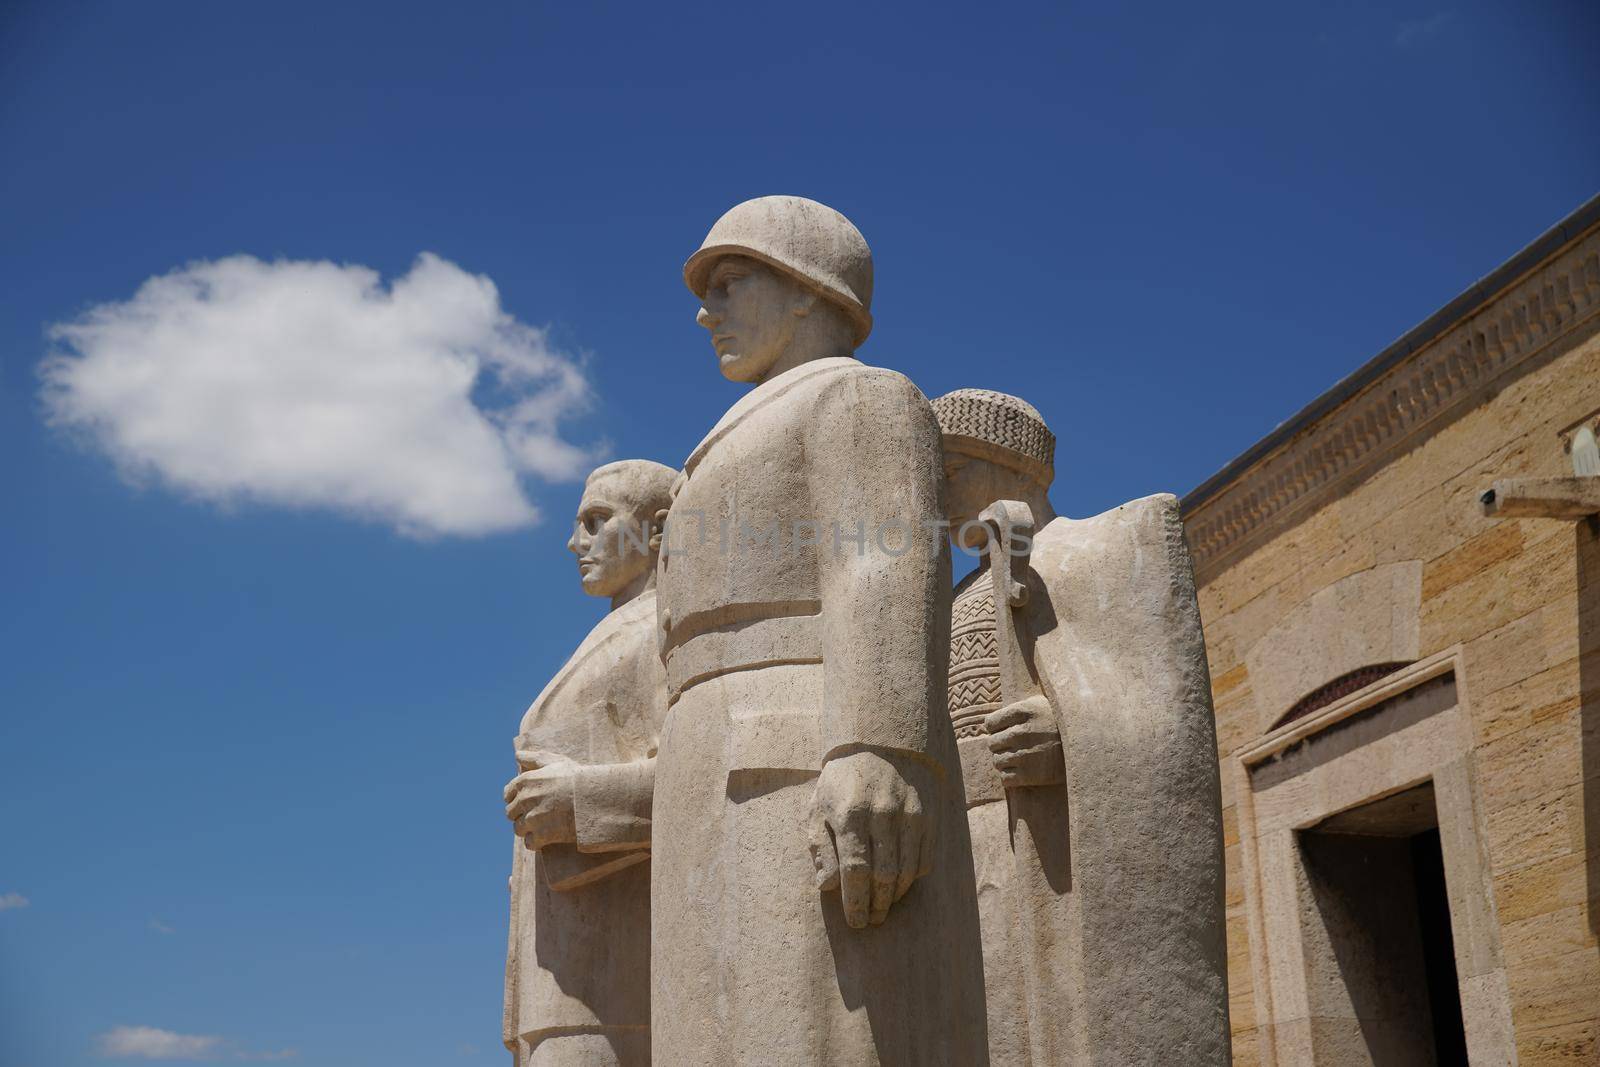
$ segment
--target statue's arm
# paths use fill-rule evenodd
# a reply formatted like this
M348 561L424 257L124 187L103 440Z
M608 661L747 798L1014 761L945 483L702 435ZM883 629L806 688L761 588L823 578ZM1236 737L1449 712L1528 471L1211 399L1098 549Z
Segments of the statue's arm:
M827 384L807 441L808 486L815 520L823 531L818 553L823 621L824 693L822 720L825 755L815 791L808 835L819 890L838 890L845 922L855 928L883 923L891 907L933 863L934 794L941 767L929 755L933 715L945 715L944 664L948 654L949 558L935 523L941 512L939 435L931 407L919 391L902 376L873 372L842 376Z
M935 666L948 655L949 557L938 523L942 515L940 437L931 406L916 387L901 375L877 371L838 378L827 385L808 439L808 486L820 535L819 560L824 621L823 650L825 677L824 740L827 759L863 749L895 750L920 756L927 752L931 715L944 713L943 677L935 677Z
M657 640L653 617L648 627L633 631L637 642L631 658L625 659L622 675L634 679L632 685L620 685L614 692L628 707L648 709L638 712L629 720L642 727L646 735L631 742L648 755L625 763L585 765L575 769L573 795L577 850L588 854L648 849L650 844L658 733L666 717L667 695L665 674L657 650Z
M649 848L651 839L651 817L655 772L655 756L637 762L576 767L573 774L573 798L577 847L580 852L595 853Z

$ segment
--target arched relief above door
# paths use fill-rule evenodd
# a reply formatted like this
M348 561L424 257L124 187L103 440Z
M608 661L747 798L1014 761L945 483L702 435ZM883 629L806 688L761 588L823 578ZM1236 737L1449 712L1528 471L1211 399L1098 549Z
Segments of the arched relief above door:
M1265 733L1304 696L1336 679L1369 665L1415 661L1419 656L1419 626L1422 562L1415 560L1381 565L1346 577L1321 590L1284 617L1247 651L1246 663L1254 694L1257 733Z

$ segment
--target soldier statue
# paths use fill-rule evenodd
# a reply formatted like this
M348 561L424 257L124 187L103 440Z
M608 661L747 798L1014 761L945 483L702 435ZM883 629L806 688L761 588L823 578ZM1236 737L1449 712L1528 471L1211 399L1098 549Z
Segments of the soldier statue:
M670 706L657 762L653 856L652 1029L656 1062L664 1064L980 1065L987 1062L980 940L954 738L945 704L950 594L949 546L934 532L942 516L939 430L927 400L905 376L852 358L871 328L872 263L867 243L846 217L816 201L775 195L738 204L718 221L683 270L725 378L752 385L690 454L679 479L658 571L658 611Z

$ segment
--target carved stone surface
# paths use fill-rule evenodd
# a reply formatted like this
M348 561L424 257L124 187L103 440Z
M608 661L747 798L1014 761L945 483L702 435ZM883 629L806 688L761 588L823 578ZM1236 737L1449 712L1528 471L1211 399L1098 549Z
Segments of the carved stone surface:
M659 754L654 833L652 1026L656 1061L665 1064L983 1064L986 1050L979 932L953 734L946 708L950 575L948 549L923 526L939 518L939 431L925 397L903 376L850 358L869 324L871 266L865 242L845 218L814 202L784 197L748 202L721 219L685 272L725 377L757 386L721 419L687 460L672 509L658 579L661 639L672 702ZM894 551L879 551L870 539L892 527ZM861 525L868 545L834 539L833 523L848 537Z
M1298 701L1321 686L1367 665L1415 661L1419 656L1419 608L1422 597L1422 566L1419 560L1408 560L1385 564L1351 574L1327 586L1279 620L1244 653L1255 680L1253 692L1257 710L1253 733L1265 733Z
M995 630L994 604L989 573L979 569L967 577L957 589L952 603L951 653L948 692L948 705L958 742L963 739L988 737L983 719L1002 705ZM974 800L969 789L968 804Z
M529 710L516 746L521 772L505 790L518 835L507 980L506 1041L523 1065L833 1064L950 1067L1229 1063L1219 796L1209 688L1191 570L1173 497L1148 497L1088 520L1057 518L1048 501L1056 439L1030 404L999 392L964 389L931 404L903 374L857 362L852 353L871 328L872 260L864 238L841 214L801 197L767 197L739 205L718 221L684 270L724 377L753 386L707 433L678 472L636 461L598 469L587 484L571 544L588 594L609 597L613 608ZM965 548L988 547L986 565L951 591L950 537Z
M1165 494L1135 500L1089 520L1054 519L1035 539L1027 619L1036 642L1033 659L1063 723L1071 813L1071 919L1075 960L1068 997L1073 1047L1087 1064L1230 1064L1220 790L1208 672L1194 586L1176 498Z
M518 819L511 882L511 923L507 962L504 1037L519 1067L632 1067L649 1063L649 854L654 761L658 733L666 712L665 681L656 645L655 555L649 525L668 501L676 470L646 461L622 461L595 470L587 482L570 548L577 555L586 593L612 598L614 609L594 628L526 712L515 744L521 773L507 788L508 813Z
M1024 952L1016 902L1017 879L1006 793L995 764L985 719L1003 706L992 579L987 567L969 574L957 588L953 599L949 707L961 762L983 943L985 988L991 1067L1027 1067L1030 1063L1026 981L1017 964Z
M1600 1026L1600 910L1593 906L1600 880L1600 540L1593 522L1485 516L1480 497L1496 480L1570 478L1575 466L1565 446L1600 417L1600 205L1597 196L1473 288L1473 302L1429 343L1415 345L1384 373L1384 382L1425 375L1467 339L1474 361L1496 322L1506 357L1488 386L1453 394L1451 413L1418 423L1403 444L1358 460L1376 464L1372 474L1317 492L1303 515L1260 514L1249 550L1217 566L1201 588L1223 766L1228 845L1230 974L1238 1061L1285 1067L1352 1050L1372 1061L1385 1016L1361 1006L1373 990L1359 971L1342 971L1353 942L1329 943L1338 931L1303 877L1311 869L1298 831L1432 778L1466 1055L1474 1063L1592 1063ZM1348 634L1377 626L1368 668L1415 660L1299 717L1290 717L1306 685L1320 685L1297 656L1314 651L1322 679L1350 669ZM1360 393L1319 400L1320 415L1288 436L1310 443L1327 441L1347 412L1376 399ZM1235 501L1261 484L1248 463L1212 489L1217 502ZM1394 883L1368 876L1361 887L1376 900L1395 900ZM1390 574L1414 567L1409 586L1393 585Z
M986 548L986 564L965 581L953 600L950 712L958 731L984 936L984 965L992 1065L1230 1063L1223 911L1220 800L1208 677L1193 582L1174 497L1152 496L1084 521L1056 517L1048 498L1054 440L1033 408L1017 398L982 390L960 390L933 403L943 429L949 522L962 545ZM1007 513L1018 519L1014 531L998 524ZM1031 545L1006 541L1029 531Z

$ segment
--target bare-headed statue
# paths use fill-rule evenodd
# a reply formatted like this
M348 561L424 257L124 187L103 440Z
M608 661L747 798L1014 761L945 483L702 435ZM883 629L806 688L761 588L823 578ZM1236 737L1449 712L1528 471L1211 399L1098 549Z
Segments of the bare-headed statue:
M657 737L666 712L665 681L657 650L655 586L661 515L668 506L675 470L655 462L626 459L600 467L588 477L567 548L574 554L585 593L610 600L610 609L526 712L515 745L520 774L505 788L506 809L520 839L513 860L511 917L503 1037L518 1067L642 1067L650 1062L649 991L651 813Z

